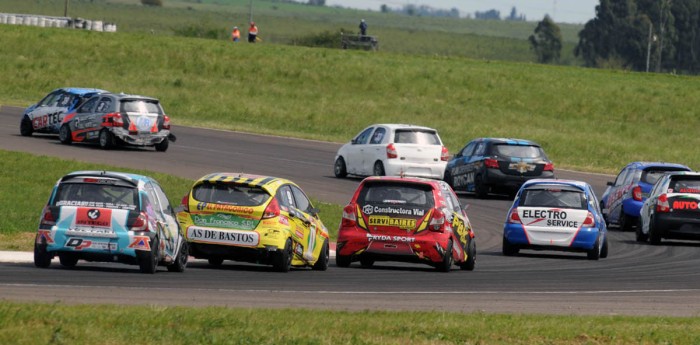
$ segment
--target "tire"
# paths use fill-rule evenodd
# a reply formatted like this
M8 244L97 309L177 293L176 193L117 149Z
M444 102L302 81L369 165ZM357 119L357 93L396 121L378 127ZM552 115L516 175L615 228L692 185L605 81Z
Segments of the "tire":
M474 187L474 191L478 199L483 199L487 197L489 192L489 187L484 185L482 176L480 175L479 175L475 177Z
M618 220L619 224L620 230L625 232L634 230L633 229L634 221L633 217L627 215L624 211L625 210L621 208L621 212Z
M169 146L169 139L166 137L164 140L157 144L155 144L155 150L158 152L166 152Z
M518 247L510 243L504 235L502 243L502 252L504 256L513 256L517 255L519 251Z
M606 234L604 238L604 240L600 253L600 258L607 258L609 250L609 242Z
M62 144L64 144L68 145L72 143L72 134L70 128L68 124L64 124L60 127L59 132L59 139Z
M288 272L290 268L291 264L292 256L292 241L288 238L282 251L278 251L274 253L273 264L274 269L279 272Z
M314 265L312 267L313 270L322 271L326 271L329 265L330 257L329 247L328 240L326 240L323 245L318 259Z
M150 246L152 250L148 251L137 251L136 255L139 266L140 273L154 274L156 272L159 261L158 253L159 247L159 241L156 236L151 242Z
M373 175L376 176L385 176L385 170L382 162L380 161L376 161L378 162L375 162L373 170Z
M33 128L31 120L26 116L24 116L21 121L20 126L20 132L21 136L31 136L33 132Z
M343 158L344 157L338 157L335 162L334 165L334 173L335 177L340 178L345 178L347 175L347 171L345 162Z
M459 267L463 270L473 271L475 267L476 255L476 246L474 238L470 238L467 249L467 256L468 254L467 260Z
M76 266L78 261L78 257L69 253L65 253L67 254L59 254L59 260L61 265L65 267L72 268Z
M349 267L351 263L351 258L350 256L340 255L336 254L336 266L346 268L344 267Z
M361 266L365 268L370 268L374 265L375 261L374 259L363 257L361 257L360 262Z
M107 129L103 129L99 134L99 147L105 150L108 150L114 147L115 140L114 139L114 135Z
M648 235L649 243L653 245L659 245L661 242L661 234L658 228L655 224L655 220L652 216L649 221L649 228Z
M593 248L587 251L587 256L588 260L597 260L599 259L601 255L600 240L600 236L599 236L594 243Z
M51 263L52 259L52 255L49 254L46 249L46 243L40 243L42 244L35 243L34 248L34 263L36 267L45 268L49 267Z
M453 244L452 240L451 238L448 242L446 249L441 262L437 263L436 268L438 271L443 272L449 272L453 263L453 252L452 254Z
M446 183L454 190L454 183L453 178L449 170L446 170L444 174L444 176L443 181Z
M175 260L172 264L168 265L167 268L169 272L184 272L188 263L189 253L187 242L183 239L177 256Z
M212 257L207 259L210 266L214 266L217 267L221 266L224 260L223 258L217 257Z
M649 236L647 235L649 234L644 234L642 230L642 221L640 216L635 232L635 240L638 242L642 242L642 243L647 241Z

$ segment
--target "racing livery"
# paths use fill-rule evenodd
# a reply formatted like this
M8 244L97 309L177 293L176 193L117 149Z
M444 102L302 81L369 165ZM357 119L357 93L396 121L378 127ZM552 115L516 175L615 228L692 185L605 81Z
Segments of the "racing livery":
M474 233L465 210L461 206L453 190L444 181L416 178L381 177L368 177L361 182L349 203L344 209L338 236L336 255L336 264L341 267L347 267L354 261L360 261L362 266L369 267L376 261L398 261L424 263L434 266L438 271L449 272L454 262L464 270L474 270L476 255L476 246Z
M231 260L255 263L271 264L277 271L286 272L293 266L299 267L310 266L315 270L327 270L330 252L328 231L318 216L318 212L300 187L288 180L272 177L234 173L214 173L205 176L195 182L191 190L182 200L183 211L177 214L184 235L188 241L191 255L197 258L207 259L211 265L218 266L225 260Z
M589 184L579 181L543 179L535 179L524 183L516 196L505 221L502 246L502 253L507 256L515 255L522 249L571 251L578 252L586 252L588 259L593 260L608 257L608 242L606 225L603 219L593 190Z
M617 225L624 231L631 231L638 223L641 208L647 198L651 189L661 176L668 172L679 171L692 171L689 167L680 164L660 162L633 162L625 166L617 176L614 182L608 182L607 187L601 199L601 209L608 225Z
M175 137L170 133L170 119L164 112L158 99L134 95L106 93L94 96L77 109L64 117L59 130L59 138L62 143L67 144L74 142L98 142L102 149L109 149L119 144L139 146L154 146L156 151L164 152L168 149L169 141L174 141Z
M513 195L525 181L536 178L554 178L554 168L552 163L539 145L531 141L519 139L489 138L478 138L470 142L448 162L443 179L457 191L474 192L478 198L484 198L491 192L506 192Z
M108 92L103 90L90 88L72 88L60 88L52 91L36 104L29 106L24 112L20 124L20 134L23 136L31 136L34 132L41 133L58 133L60 125L65 115L73 111L86 100L96 94Z
M672 239L679 239L700 240L700 173L682 172L674 172L661 177L654 186L649 196L641 208L640 224L636 232L636 241L643 242L648 239L651 244L660 244L663 238Z
M188 258L187 243L181 235L173 210L158 182L147 176L114 172L96 171L77 171L62 177L56 184L41 217L34 250L34 262L37 267L49 267L53 257L58 256L62 266L74 267L79 260L110 262L114 261L138 265L142 273L154 273L159 265L165 265L169 271L181 272L185 270Z

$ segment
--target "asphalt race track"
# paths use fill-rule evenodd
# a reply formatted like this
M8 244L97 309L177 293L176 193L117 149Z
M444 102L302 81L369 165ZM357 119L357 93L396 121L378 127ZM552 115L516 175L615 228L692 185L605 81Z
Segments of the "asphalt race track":
M169 273L162 267L156 275L139 274L136 266L80 262L75 269L65 269L55 264L49 269L37 269L30 263L0 263L0 298L9 300L60 301L71 303L103 303L286 308L291 307L320 308L338 310L434 310L438 311L618 315L700 316L700 242L665 242L660 246L637 244L631 232L610 231L610 254L607 259L588 261L583 253L569 253L524 251L517 257L501 256L502 225L510 202L505 196L479 200L463 193L461 201L470 205L468 212L477 235L478 252L476 269L472 272L460 271L456 265L450 273L440 273L428 266L377 262L373 268L361 268L357 263L343 270L332 263L328 271L294 270L286 274L273 272L270 267L226 262L222 269L213 269L203 262L191 262L185 274ZM284 177L297 182L309 195L324 201L342 204L347 202L361 179L335 179L332 173L333 158L339 144L175 126L173 130L178 139L165 154L149 149L118 149L104 152L96 146L80 144L68 146L59 144L57 137L37 135L27 138L19 136L19 122L22 109L3 106L0 110L0 149L69 158L84 161L163 172L194 179L215 171L243 172ZM558 177L584 180L592 184L601 195L610 176L555 170Z

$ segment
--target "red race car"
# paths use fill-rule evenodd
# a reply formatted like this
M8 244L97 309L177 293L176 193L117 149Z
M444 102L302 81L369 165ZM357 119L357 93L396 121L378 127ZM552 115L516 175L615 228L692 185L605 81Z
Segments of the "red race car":
M376 261L396 261L425 263L433 266L440 271L449 272L454 263L465 270L473 270L475 265L476 248L473 230L466 212L451 187L443 181L415 178L389 177L368 177L361 182L350 202L344 209L338 237L336 253L336 264L340 267L347 267L354 261L360 261L362 266L369 267Z

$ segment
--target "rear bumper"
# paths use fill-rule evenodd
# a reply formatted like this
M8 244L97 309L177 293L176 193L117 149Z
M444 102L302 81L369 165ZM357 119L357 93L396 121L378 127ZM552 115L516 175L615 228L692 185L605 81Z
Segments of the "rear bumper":
M448 162L444 161L425 163L406 162L399 159L388 159L384 161L385 174L388 176L404 176L421 177L442 180L447 163Z
M450 232L431 232L426 230L416 235L396 234L371 234L362 229L352 227L340 229L337 244L336 255L349 256L353 262L363 257L370 257L375 260L386 261L437 263L442 261L450 238Z
M663 238L676 239L681 239L700 240L700 218L688 216L687 215L681 216L674 215L673 213L656 213L654 217L654 227L660 231Z
M509 243L523 249L527 248L532 249L549 249L571 251L584 251L592 249L598 237L600 232L598 228L582 228L575 233L572 240L562 241L557 241L554 237L549 241L538 233L537 240L535 240L528 233L522 225L518 224L506 223L504 227L504 238Z
M141 146L152 146L160 143L164 140L169 137L170 131L168 130L162 130L157 133L137 134L131 134L126 129L122 128L113 127L111 130L114 135L126 143L130 145Z
M152 232L145 232L135 233L132 231L116 231L110 236L92 236L91 234L63 229L58 229L54 226L51 230L44 230L40 229L36 237L36 243L40 245L46 244L46 251L52 255L68 254L79 259L91 261L100 261L111 262L115 261L133 263L137 255L137 251L153 251L151 244L156 235Z
M483 180L484 184L494 187L499 187L516 190L527 181L533 179L551 179L555 178L553 171L543 171L541 175L537 176L533 176L511 175L503 173L498 169L490 168L488 169L484 169L483 176Z
M631 217L635 217L635 218L640 216L640 212L643 205L644 201L638 201L631 198L628 198L622 201L623 209L625 214Z

